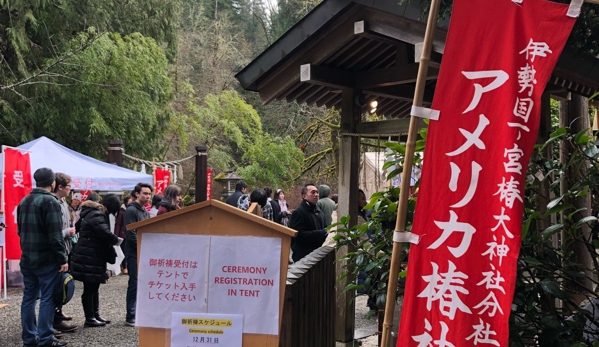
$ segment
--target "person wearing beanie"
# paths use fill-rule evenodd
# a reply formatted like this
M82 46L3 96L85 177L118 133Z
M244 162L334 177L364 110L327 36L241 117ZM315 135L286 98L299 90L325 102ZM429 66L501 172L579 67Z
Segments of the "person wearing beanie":
M100 327L110 323L110 320L101 317L99 311L99 286L108 280L107 269L107 263L115 264L116 254L114 247L118 242L118 238L110 231L109 214L115 215L120 209L120 199L114 194L107 194L100 203L88 200L81 205L81 217L76 226L79 237L72 259L72 266L71 273L74 279L83 282L83 291L81 299L85 317L84 327Z
M78 221L80 213L80 206L82 199L82 194L80 193L74 193L72 197L71 202L69 205L69 208L71 220L71 224L74 225Z
M328 185L320 185L318 188L319 195L319 199L317 205L324 215L325 223L327 227L332 224L332 214L335 208L335 203L329 196L331 190Z
M40 168L33 173L36 186L20 203L17 208L17 231L20 238L21 255L20 266L24 284L21 312L22 336L24 347L63 347L67 344L57 340L52 327L55 310L54 292L60 282L61 274L68 271L68 260L62 230L62 217L60 205L55 197L51 194L55 186L55 173L49 168ZM38 297L40 301L39 312L37 319L35 307Z

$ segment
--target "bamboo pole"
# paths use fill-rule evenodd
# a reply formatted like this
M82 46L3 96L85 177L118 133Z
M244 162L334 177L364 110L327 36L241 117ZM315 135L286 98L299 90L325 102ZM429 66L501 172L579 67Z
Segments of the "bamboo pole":
M407 208L409 195L413 158L418 130L419 117L411 116L406 147L397 215L395 230L401 232L405 232ZM417 78L414 98L413 103L414 106L422 106L423 96L425 87L433 41L441 0L432 0L426 28L425 34ZM402 246L400 242L394 242L393 246L391 264L387 290L385 314L382 335L382 347L389 347L390 341L390 334L392 327L395 307L397 284L399 269L400 254Z

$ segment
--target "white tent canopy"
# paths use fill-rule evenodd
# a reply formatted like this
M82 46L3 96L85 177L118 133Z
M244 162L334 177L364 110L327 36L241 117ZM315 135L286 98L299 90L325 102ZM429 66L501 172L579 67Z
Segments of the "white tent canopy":
M360 166L359 186L364 192L368 200L375 192L384 191L388 185L386 178L386 173L383 167L386 157L384 152L366 152L362 154Z
M56 172L62 172L72 177L71 188L74 190L97 190L101 191L122 190L132 190L138 182L143 182L152 184L153 180L152 176L100 161L67 148L43 136L16 148L20 149L30 151L31 169L32 176L37 169L44 167L50 168ZM0 165L3 165L3 160L0 160ZM35 186L35 180L32 181ZM3 166L1 170L3 174Z

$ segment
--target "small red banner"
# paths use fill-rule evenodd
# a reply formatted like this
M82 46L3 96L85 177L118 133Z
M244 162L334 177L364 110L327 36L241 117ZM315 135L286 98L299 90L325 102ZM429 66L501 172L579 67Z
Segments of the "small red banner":
M17 233L17 208L22 199L29 194L32 188L32 178L30 162L30 157L28 152L23 153L16 149L4 147L3 153L4 155L4 166L3 189L5 220L6 227L5 232L6 258L9 260L19 260L21 255L20 239Z
M86 201L88 197L93 191L91 190L84 190L80 191L80 192L82 196L81 202L82 202Z
M165 188L170 184L170 180L171 174L169 169L155 168L154 171L154 180L155 194L159 194L162 195L163 193Z
M568 5L541 0L525 0L520 4L507 0L454 0L451 22L432 108L440 111L439 121L430 121L421 184L412 233L420 236L419 244L411 246L408 267L408 275L397 346L429 347L494 346L508 346L509 333L508 324L515 287L518 254L520 248L525 178L529 158L536 140L539 126L542 93L576 20L567 16Z
M211 200L212 186L212 170L213 169L209 168L207 170L207 181L206 179L207 185L207 200Z

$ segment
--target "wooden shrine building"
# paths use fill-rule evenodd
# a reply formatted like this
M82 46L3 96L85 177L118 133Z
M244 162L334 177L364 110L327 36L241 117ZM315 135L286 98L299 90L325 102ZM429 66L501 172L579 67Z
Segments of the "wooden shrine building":
M351 224L356 224L357 192L359 179L360 137L381 137L407 133L420 55L420 49L426 26L422 9L415 4L398 5L399 0L324 0L240 72L236 76L244 89L258 92L264 103L280 100L318 106L334 107L341 110L341 131L339 169L339 216L352 215ZM588 98L599 90L599 59L588 56L581 56L566 47L557 64L544 94L539 139L546 139L551 129L549 101L550 96L566 100L571 93ZM336 340L340 342L352 342L354 330L354 309L351 293L343 293L343 282L337 292ZM430 106L435 91L436 81L445 46L448 22L438 22L424 96L424 106ZM363 113L370 111L370 101L377 101L377 115L384 116L385 121L363 122Z

